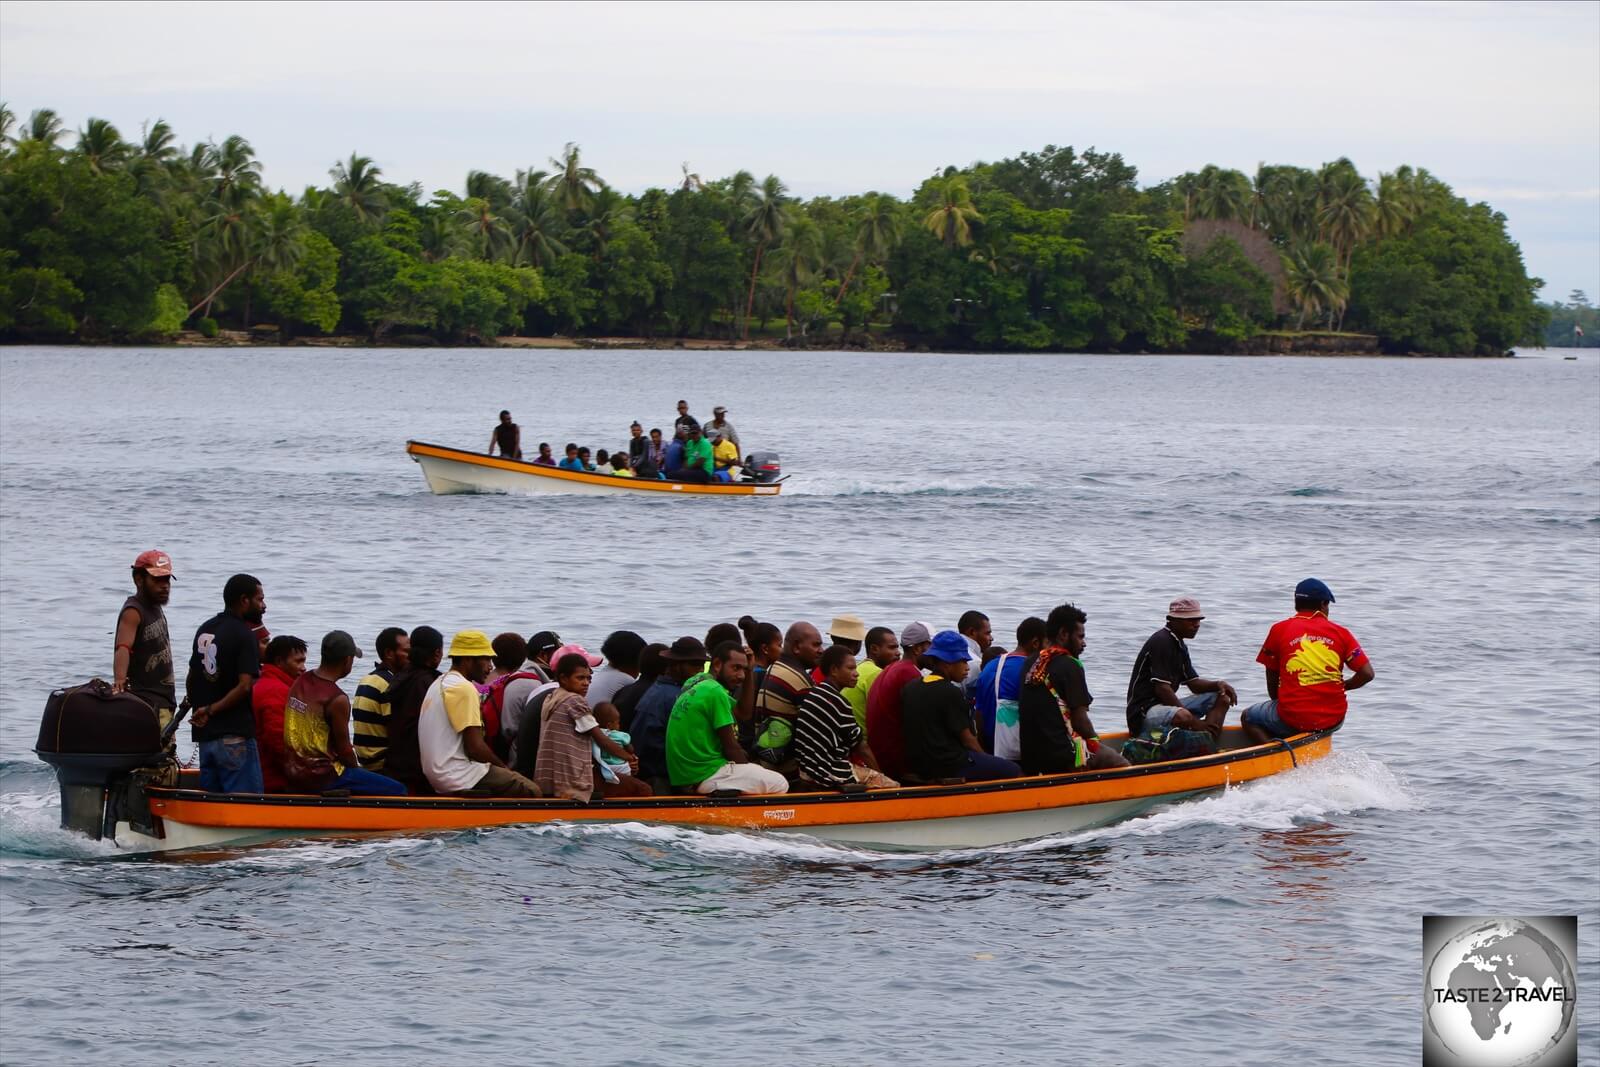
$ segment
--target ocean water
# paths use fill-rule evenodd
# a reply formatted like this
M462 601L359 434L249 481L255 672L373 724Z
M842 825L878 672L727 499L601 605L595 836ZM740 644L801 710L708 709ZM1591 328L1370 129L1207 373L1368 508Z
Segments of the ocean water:
M1580 915L1580 1059L1600 1063L1600 358L1550 350L1497 361L428 350L180 350L0 349L0 1051L3 1064L377 1064L1402 1063L1421 1049L1421 916L1431 914ZM269 627L312 640L338 626L367 641L384 625L557 631L594 646L614 627L666 640L748 613L782 624L852 611L872 623L949 625L968 607L988 611L1005 646L1019 620L1070 598L1089 612L1087 664L1097 723L1115 729L1133 656L1174 595L1198 596L1209 616L1192 649L1198 668L1260 699L1259 640L1307 573L1325 578L1378 673L1358 694L1331 760L1098 831L982 850L887 853L790 838L638 826L525 828L349 841L317 840L183 858L129 859L61 832L53 775L30 753L46 693L110 669L112 628L133 556L151 546L170 552L178 575L168 613L178 646L216 609L225 577L242 569L263 579ZM776 447L791 478L778 500L433 497L402 449L407 438L482 449L500 407L513 410L525 440L616 447L631 420L668 427L680 396L701 416L725 403L747 446Z

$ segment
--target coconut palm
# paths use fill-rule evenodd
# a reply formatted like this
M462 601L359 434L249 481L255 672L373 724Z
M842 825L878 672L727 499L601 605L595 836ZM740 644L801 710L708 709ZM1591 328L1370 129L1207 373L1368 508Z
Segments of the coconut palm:
M1184 198L1183 218L1186 223L1193 217L1195 199L1199 186L1198 176L1192 172L1186 172L1172 181L1173 189Z
M6 103L0 101L0 151L16 142L13 134L16 118L15 114Z
M870 193L865 199L856 214L853 254L839 289L836 304L842 302L856 271L863 262L881 263L899 243L902 238L904 218L898 202L891 196L879 193Z
M682 172L681 188L687 192L699 192L704 188L704 184L699 174L690 172L688 161L684 161L681 166Z
M972 242L972 223L983 219L973 204L966 178L959 174L952 174L936 181L937 206L926 214L922 221L923 226L949 247L965 247Z
M53 147L64 131L64 127L56 112L51 109L37 109L31 113L28 123L24 130L21 140L41 142Z
M455 214L455 218L474 254L484 260L502 260L511 251L512 243L511 231L505 221L494 209L488 200L482 197L474 196L467 198Z
M594 195L603 184L594 170L581 165L579 145L570 142L565 145L561 158L551 158L550 163L555 170L548 182L557 201L563 209L569 212L577 212L587 207Z
M1420 212L1421 202L1416 175L1409 165L1403 165L1391 173L1380 173L1374 207L1374 231L1381 238L1393 237L1404 233Z
M538 267L547 267L568 250L562 239L567 228L562 213L549 186L547 172L530 169L516 172L515 191L507 217L511 238L513 262Z
M752 205L741 219L746 233L755 244L755 252L743 325L742 336L748 338L749 321L754 307L755 289L765 248L781 237L789 221L789 210L786 204L786 188L778 176L769 174L762 182Z
M124 142L117 128L107 120L91 117L78 133L78 141L75 149L88 163L91 170L96 174L102 174L119 169L131 155L131 147Z
M334 183L334 192L338 201L348 208L363 225L374 225L381 220L387 209L387 201L380 179L383 172L369 158L352 153L348 162L339 162L329 171Z
M782 244L777 247L775 254L780 278L786 291L786 338L793 339L794 304L796 292L816 276L825 263L823 235L817 224L802 214L788 223Z
M498 176L484 171L472 170L466 175L465 194L467 198L477 198L485 200L494 212L501 212L511 204L514 194L513 184Z
M1300 245L1283 258L1288 294L1298 307L1297 329L1302 328L1307 315L1327 312L1331 330L1334 313L1342 310L1348 298L1348 286L1341 273L1337 256L1333 248L1326 243L1315 242Z
M261 186L261 164L255 158L253 147L244 137L231 135L219 144L205 145L210 172L215 176L211 197L233 210L239 210L259 193Z
M603 186L593 197L579 230L592 244L596 260L602 258L618 224L631 218L632 210L625 197L609 187Z
M1355 245L1366 238L1373 225L1374 207L1371 193L1366 183L1354 169L1339 168L1331 172L1321 184L1318 217L1319 228L1343 259L1343 268L1347 273Z
M1240 171L1208 165L1198 175L1192 213L1195 218L1223 221L1245 219L1248 215L1251 193L1249 180Z

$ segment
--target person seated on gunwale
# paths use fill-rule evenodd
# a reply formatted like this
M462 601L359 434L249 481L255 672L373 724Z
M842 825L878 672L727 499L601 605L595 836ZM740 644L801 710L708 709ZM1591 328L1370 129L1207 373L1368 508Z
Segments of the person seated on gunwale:
M1026 665L1018 706L1022 769L1033 775L1128 766L1128 761L1108 745L1101 745L1088 711L1094 697L1088 691L1081 657L1086 645L1086 613L1069 602L1052 609L1045 622L1050 643Z
M284 714L290 688L296 679L305 671L307 647L304 641L292 635L280 635L269 640L262 666L262 672L252 688L251 696L263 781L263 792L281 793L289 791L282 772L284 754Z
M557 689L551 692L540 712L539 741L534 780L544 795L585 802L595 794L599 773L592 756L593 746L624 760L632 771L637 768L637 760L607 735L594 716L586 698L592 676L592 669L586 656L572 652L556 662ZM613 795L635 795L619 785Z
M409 665L398 673L387 691L389 711L383 773L405 784L411 794L430 794L432 790L423 772L419 748L417 726L423 701L429 689L438 678L444 648L443 635L432 626L422 625L411 630Z
M932 673L905 686L901 701L901 726L909 780L932 784L947 779L982 781L1019 777L1022 771L1015 763L985 753L974 732L969 708L962 687L973 658L966 639L953 629L936 633L923 656Z
M1306 578L1294 590L1295 615L1273 624L1256 659L1264 668L1269 699L1244 709L1240 722L1251 744L1262 744L1300 732L1327 729L1341 725L1347 712L1347 692L1366 686L1375 676L1375 669L1352 632L1328 619L1334 597L1328 586L1317 578ZM1354 672L1348 680L1342 676L1345 666Z
M487 677L494 660L494 649L487 636L479 631L460 631L452 640L449 651L453 667L430 686L421 706L417 729L422 768L433 790L445 796L484 792L492 796L535 797L542 796L536 784L506 767L486 741L477 685Z
M925 622L913 621L903 629L899 639L902 657L886 667L872 686L867 698L867 735L881 769L890 776L905 781L905 761L902 722L902 701L905 691L924 674L923 657L932 639L932 628Z
M691 636L682 636L660 654L665 667L650 687L638 699L629 728L640 765L639 775L659 793L670 788L666 752L667 728L672 709L686 682L702 672L708 658L704 643Z
M564 458L557 464L558 468L564 470L581 471L585 469L584 464L580 457L580 449L576 444L569 442L564 449Z
M709 483L715 480L712 447L702 436L698 424L689 427L687 437L682 443L682 456L677 467L671 467L671 457L666 476L667 481L689 483Z
M533 461L533 465L549 466L553 467L558 465L553 457L552 452L552 446L548 443L540 443L538 447L538 457Z
M897 788L898 783L881 772L851 707L841 692L857 684L857 669L852 652L847 646L836 644L823 651L820 663L823 680L808 689L799 706L792 749L798 761L799 789L826 789L852 783L861 783L872 789Z
M1237 692L1225 681L1201 678L1193 667L1186 641L1197 636L1204 615L1197 599L1182 596L1169 603L1165 627L1150 636L1140 650L1132 670L1127 695L1127 722L1130 738L1157 731L1164 735L1169 729L1205 730L1215 737L1220 736L1227 711L1237 703ZM1194 695L1181 699L1176 692L1183 685Z
M865 736L867 725L866 719L868 696L873 685L882 672L900 658L900 645L893 630L884 626L874 626L866 631L864 640L866 656L858 665L858 678L856 683L841 692L851 705L857 722L861 727Z
M669 647L665 644L653 642L646 645L639 658L639 674L634 680L625 685L615 694L613 701L619 712L621 729L628 730L631 726L639 701L665 671L667 665L663 655Z
M607 474L611 473L611 453L605 449L601 449L595 454L594 461L594 470L599 473L603 473Z
M407 795L407 788L397 780L359 767L350 738L351 702L337 683L352 673L355 659L363 655L347 631L333 630L322 639L320 665L296 678L288 693L283 720L284 755L283 776L288 788L298 793L320 793L337 789L354 795Z
M764 765L787 775L793 773L795 765L790 751L793 733L793 725L802 699L813 683L810 672L820 661L823 651L821 634L812 623L800 621L791 625L785 634L783 652L767 669L760 690L755 696L752 731L755 739L751 754Z
M635 476L630 466L630 459L627 453L619 451L612 454L610 472L613 476L625 478L634 478Z
M580 446L577 451L577 457L582 465L581 469L589 473L593 473L597 472L597 468L592 459L591 450L586 446Z
M748 669L748 658L738 641L726 641L712 649L710 671L690 678L674 705L667 725L666 754L670 780L674 786L706 795L725 789L747 794L772 795L788 792L789 784L783 775L752 763L738 742L735 729L733 692L741 688Z
M591 753L600 772L599 786L606 797L629 796L651 796L654 789L633 773L637 768L637 758L631 744L631 736L620 728L620 714L616 705L608 701L593 707L593 714L600 727L622 752L616 753L601 748L597 742L591 743Z
M549 672L552 680L532 689L525 700L515 741L508 764L515 772L535 781L545 704L561 692L555 676L555 665L567 656L576 655L582 658L592 670L602 662L601 657L590 653L582 646L575 643L562 644L551 655Z
M371 671L359 681L352 703L352 713L355 751L361 766L366 769L383 773L389 711L389 689L398 673L409 664L410 639L404 629L390 626L380 631L375 641L378 658Z

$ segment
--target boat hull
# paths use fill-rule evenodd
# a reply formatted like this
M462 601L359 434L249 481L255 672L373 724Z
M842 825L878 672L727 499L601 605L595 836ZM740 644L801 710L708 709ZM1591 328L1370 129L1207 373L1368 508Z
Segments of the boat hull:
M656 496L768 497L780 495L781 483L724 483L702 484L626 478L566 470L415 441L407 441L407 452L419 465L432 492L438 495L473 493L533 495L551 494Z
M438 797L340 798L215 794L185 789L149 789L150 809L164 831L160 839L118 831L117 844L135 852L241 845L282 837L428 832L553 823L638 823L714 829L796 833L838 842L906 849L988 846L1095 828L1129 818L1157 804L1277 774L1331 753L1331 732L1300 735L1280 744L1245 749L1232 729L1231 748L1215 755L1148 766L949 786L929 786L853 795L822 793L723 799L675 796L576 803L569 801Z

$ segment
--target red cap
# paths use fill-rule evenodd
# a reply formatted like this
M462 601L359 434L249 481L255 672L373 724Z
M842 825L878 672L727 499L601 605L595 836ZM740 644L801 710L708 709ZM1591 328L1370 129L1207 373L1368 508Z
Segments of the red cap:
M152 577L170 576L173 574L171 561L168 555L158 550L149 550L139 555L133 564L133 568L145 570Z

